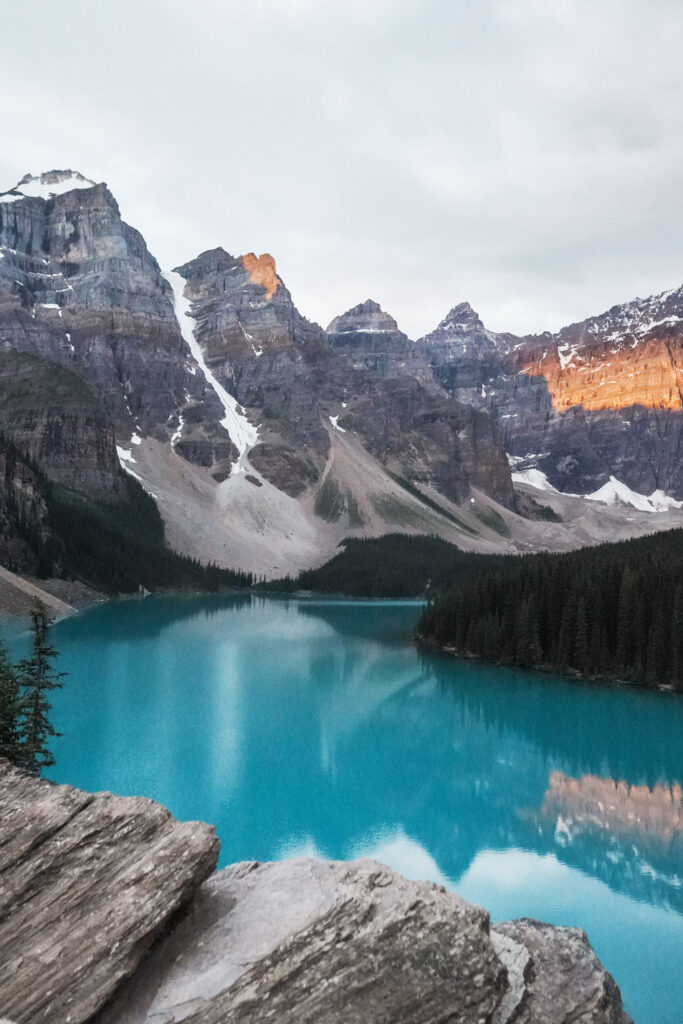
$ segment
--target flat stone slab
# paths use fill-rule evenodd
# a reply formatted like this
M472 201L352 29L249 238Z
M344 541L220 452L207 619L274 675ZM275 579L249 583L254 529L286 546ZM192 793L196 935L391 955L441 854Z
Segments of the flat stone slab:
M30 777L0 760L0 1016L20 1024L80 1024L91 1019L123 980L131 974L176 912L186 904L217 864L219 845L213 828L202 823L179 823L163 807L147 799L117 797L107 793L90 794Z

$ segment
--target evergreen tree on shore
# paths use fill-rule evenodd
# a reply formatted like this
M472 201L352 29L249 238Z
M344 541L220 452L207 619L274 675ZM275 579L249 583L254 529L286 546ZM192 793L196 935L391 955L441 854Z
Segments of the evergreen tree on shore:
M59 681L63 674L55 672L52 662L58 653L49 641L50 619L47 608L40 600L36 599L30 611L33 632L32 655L20 662L19 668L22 696L20 727L22 740L19 761L20 765L33 774L40 775L42 768L54 765L55 760L47 745L51 738L59 735L51 724L49 717L51 706L48 693L62 685Z

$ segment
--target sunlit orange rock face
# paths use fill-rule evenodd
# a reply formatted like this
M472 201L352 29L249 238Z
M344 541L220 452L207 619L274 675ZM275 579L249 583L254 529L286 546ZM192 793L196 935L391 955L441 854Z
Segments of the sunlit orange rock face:
M586 776L576 779L557 771L551 774L540 814L553 819L560 815L578 829L586 826L603 830L617 836L637 834L666 842L683 840L683 791L680 784L670 786L656 785L651 789L646 786L630 786L626 783L595 776Z
M527 363L522 369L526 375L545 377L554 408L561 413L579 405L588 411L616 410L638 405L650 408L679 411L683 409L683 341L680 337L672 339L655 338L613 348L608 343L597 350L567 345L548 351L539 359Z
M253 253L249 253L240 257L242 265L248 273L252 283L263 286L266 290L266 297L269 301L282 283L276 272L275 259L269 254L265 253L257 256Z

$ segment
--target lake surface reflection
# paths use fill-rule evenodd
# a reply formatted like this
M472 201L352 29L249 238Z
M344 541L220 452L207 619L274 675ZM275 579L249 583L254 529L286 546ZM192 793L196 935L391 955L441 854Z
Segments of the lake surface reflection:
M222 862L306 855L345 859L371 855L411 877L436 880L487 907L495 920L524 915L584 928L601 958L615 976L636 1024L681 1024L683 1014L683 808L683 697L632 690L591 687L536 675L455 661L415 648L410 638L420 608L409 603L287 601L255 598L168 598L113 603L57 624L54 636L68 680L55 699L55 724L65 735L54 743L58 763L51 777L88 789L154 797L182 818L213 822L222 841Z

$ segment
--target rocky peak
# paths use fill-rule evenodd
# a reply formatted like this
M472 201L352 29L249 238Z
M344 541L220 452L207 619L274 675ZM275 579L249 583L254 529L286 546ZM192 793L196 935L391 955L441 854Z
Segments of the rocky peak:
M440 328L451 330L478 329L484 330L484 326L477 312L471 307L470 303L465 301L454 306L439 325Z
M262 286L266 289L266 299L271 300L282 283L276 272L275 260L270 254L264 253L257 257L254 253L249 253L240 257L241 263L249 275L251 283Z
M423 352L399 328L395 319L383 310L377 302L369 299L333 319L327 329L328 338L334 349L345 354L355 369L365 373L376 374L384 378L413 377L429 390L433 391L436 387L431 370Z
M453 307L446 316L433 331L423 337L420 341L428 344L437 343L454 343L458 345L473 343L479 348L490 349L496 349L495 335L488 331L477 313L468 302L462 302Z
M389 314L382 310L379 304L373 300L368 299L333 319L327 329L327 334L368 333L383 332L400 333L397 322Z

